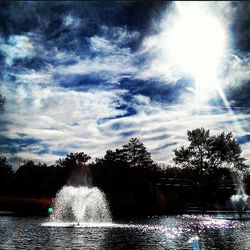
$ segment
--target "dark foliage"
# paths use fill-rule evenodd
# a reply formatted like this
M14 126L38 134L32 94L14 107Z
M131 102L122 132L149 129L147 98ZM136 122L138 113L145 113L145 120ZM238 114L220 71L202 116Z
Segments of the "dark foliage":
M241 155L241 148L240 146L233 137L232 133L225 134L224 132L218 135L210 136L210 131L203 128L187 131L188 139L191 144L187 147L183 146L179 149L174 150L175 155L174 160L176 164L181 166L195 169L199 174L199 178L202 180L204 176L208 175L212 173L217 169L223 167L230 168L235 171L239 170L243 172L246 168L246 165L244 163L245 159Z
M241 155L241 150L240 146L233 137L232 133L225 134L224 132L218 135L210 136L210 131L203 128L199 128L191 131L187 131L188 140L191 144L187 147L183 146L179 149L174 150L175 157L174 158L174 162L178 165L185 168L189 168L193 170L193 174L192 178L193 182L192 187L203 207L206 207L207 195L210 197L210 190L214 191L214 185L217 186L213 179L216 174L224 171L219 168L225 168L230 169L234 172L244 172L247 168L244 163L245 159Z
M16 199L42 199L43 208L50 203L47 199L52 199L63 185L77 185L98 186L105 193L110 204L112 214L116 216L133 215L149 215L182 212L195 208L212 209L228 208L229 198L235 191L234 180L232 174L236 168L238 172L245 173L244 158L241 157L241 150L231 133L227 134L223 133L216 136L210 136L209 131L202 129L188 131L189 146L175 150L175 167L163 167L154 162L146 148L137 138L131 138L129 142L121 148L107 151L104 157L88 163L91 157L82 152L70 153L64 158L58 160L55 165L37 164L32 161L27 161L14 173L11 166L4 157L0 157L0 206L4 207L8 202L2 197L12 197L12 201ZM7 209L17 209L19 203L12 203ZM250 177L245 174L245 182L250 184ZM35 207L29 207L30 210L37 209L37 202Z
M107 195L114 213L118 211L121 213L127 212L128 213L141 214L152 211L152 206L154 203L150 183L155 182L157 171L157 167L151 158L150 154L142 143L136 138L131 138L128 144L124 145L122 149L117 149L114 151L108 150L103 159L97 159L96 162L91 164L91 168L93 176L94 184L101 188Z
M14 194L18 196L25 197L49 197L53 194L53 197L58 190L64 183L62 180L62 171L60 171L58 167L52 166L48 166L45 164L36 164L32 161L28 161L19 167L14 176L12 189Z
M0 194L3 193L8 193L10 189L10 183L13 177L14 173L12 169L12 166L10 165L5 157L0 157Z
M61 172L65 181L67 185L79 186L80 185L90 185L92 184L88 177L89 177L89 169L87 165L86 166L87 161L91 159L91 157L86 154L82 152L78 153L78 152L74 153L71 153L67 155L65 159L59 159L56 163L56 164L60 169L61 167Z

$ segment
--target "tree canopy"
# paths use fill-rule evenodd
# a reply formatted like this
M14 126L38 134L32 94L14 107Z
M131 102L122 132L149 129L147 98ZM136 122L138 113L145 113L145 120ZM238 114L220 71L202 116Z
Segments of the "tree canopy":
M91 159L91 157L83 152L77 152L75 153L66 154L68 155L65 158L61 159L61 158L56 162L58 166L71 168L79 166L86 164L87 161Z
M182 146L180 149L173 150L175 155L174 160L175 163L184 167L188 167L193 168L200 172L200 174L204 175L209 174L215 170L219 168L224 167L229 168L235 171L243 171L246 169L246 165L244 163L245 159L241 155L242 151L240 145L236 141L231 132L226 134L225 132L218 135L210 136L210 131L203 128L199 128L187 132L188 140L191 144L187 147Z
M8 162L6 158L7 157L0 157L0 194L3 190L2 189L6 187L10 188L8 186L12 178L14 173L12 169L12 167Z
M126 214L137 215L159 214L176 211L184 211L190 207L194 206L206 209L216 209L226 207L230 196L235 193L235 187L231 169L245 170L244 159L241 155L241 149L231 133L223 133L211 136L210 131L201 128L187 132L189 145L176 150L174 159L176 166L161 167L151 159L151 155L141 141L136 138L131 138L128 143L114 150L107 150L105 156L89 163L90 157L83 152L70 153L57 161L54 165L50 165L28 161L24 162L14 174L5 157L0 158L0 205L6 205L8 209L18 209L11 203L1 203L1 196L8 195L15 197L40 198L52 199L63 185L82 186L96 186L104 192L109 202L113 214L120 215ZM26 210L31 208L29 204L21 208ZM249 177L244 177L250 187Z
M153 164L153 160L151 159L151 155L147 150L143 143L140 142L139 139L135 138L131 138L128 143L123 146L123 149L124 157L131 167L139 167L150 168Z

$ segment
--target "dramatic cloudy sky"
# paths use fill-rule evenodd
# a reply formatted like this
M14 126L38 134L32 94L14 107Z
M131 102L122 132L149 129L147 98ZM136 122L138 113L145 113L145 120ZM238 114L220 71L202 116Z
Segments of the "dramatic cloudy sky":
M250 4L246 2L236 2L182 3L157 1L149 2L102 2L12 2L0 4L0 62L1 92L6 98L5 111L0 113L0 151L12 162L29 159L51 163L70 152L83 151L95 158L103 156L106 150L120 147L128 141L130 137L138 137L152 154L153 159L160 162L171 162L172 150L186 143L186 130L201 127L210 129L212 134L232 131L242 147L244 156L250 161L250 84Z

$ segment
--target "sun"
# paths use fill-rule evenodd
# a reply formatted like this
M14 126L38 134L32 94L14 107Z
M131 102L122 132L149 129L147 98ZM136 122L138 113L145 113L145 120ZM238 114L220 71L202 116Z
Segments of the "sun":
M191 75L195 79L196 89L199 94L203 98L208 97L209 93L215 91L217 87L217 78L221 64L222 59L226 49L227 37L225 28L218 18L208 11L208 9L202 8L201 4L189 3L180 3L179 1L175 2L177 13L177 17L174 23L167 33L166 42L166 49L169 56L176 66L177 65L180 69L180 70Z

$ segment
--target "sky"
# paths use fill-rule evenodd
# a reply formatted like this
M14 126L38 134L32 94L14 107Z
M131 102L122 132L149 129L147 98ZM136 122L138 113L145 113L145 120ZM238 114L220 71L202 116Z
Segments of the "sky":
M85 152L93 158L104 156L107 149L121 148L132 137L136 137L143 142L155 161L163 163L172 163L173 149L187 144L187 130L203 127L213 134L232 131L241 146L248 165L250 162L250 35L250 4L246 2L201 2L133 1L35 2L12 2L0 2L0 92L6 99L5 110L0 113L0 153L15 165L24 160L42 161L50 164L72 152Z

